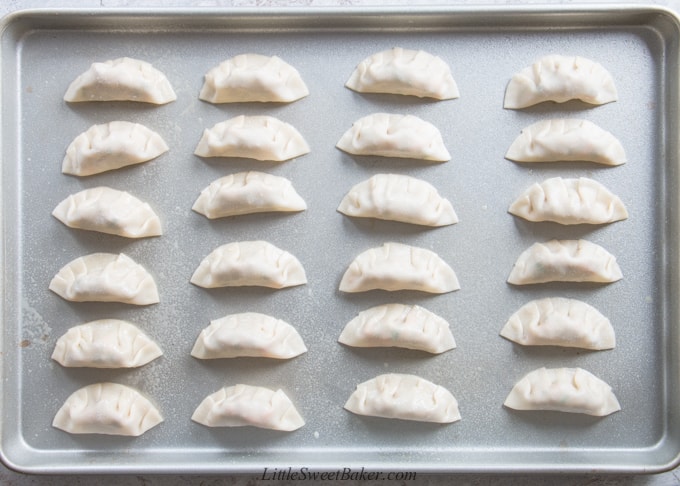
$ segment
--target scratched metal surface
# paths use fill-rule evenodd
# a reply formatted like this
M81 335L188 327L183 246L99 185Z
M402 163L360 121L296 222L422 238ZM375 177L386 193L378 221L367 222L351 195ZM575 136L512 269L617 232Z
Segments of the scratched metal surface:
M359 464L374 469L465 472L496 471L640 472L664 469L677 461L677 425L671 413L677 402L677 242L677 113L678 30L675 17L664 10L590 8L467 8L362 10L180 11L92 11L30 12L6 19L2 39L2 185L4 261L2 454L9 465L32 472L242 472L298 465L322 470ZM497 336L507 317L529 299L552 295L584 299L611 318L617 333L617 348L604 353L552 348L524 349ZM614 75L621 100L595 109L575 102L514 111L502 110L503 91L510 76L542 55L554 52L586 56L601 63ZM357 253L388 241L398 241L435 250L456 270L462 289L438 297L412 292L343 295L337 289L342 273ZM334 210L351 185L379 172L398 172L426 179L451 200L461 220L454 226L429 230L396 223L348 219ZM73 390L95 381L115 381L139 388L160 407L166 422L137 438L71 436L50 426L54 413ZM594 177L618 194L629 208L629 220L604 227L563 227L519 221L505 211L512 200L533 182L557 175ZM150 270L159 284L161 304L140 309L116 304L69 304L46 289L58 268L80 255L97 251L125 252ZM503 159L505 150L523 127L543 118L583 116L615 134L624 144L630 162L616 169L582 164L518 165ZM363 309L388 302L419 303L449 320L459 348L437 357L399 349L353 350L336 343L343 325ZM432 51L451 64L462 98L441 102L351 92L342 86L357 63L372 53L395 45ZM245 51L279 55L298 69L310 88L309 97L288 105L211 105L197 100L205 71L225 59ZM238 289L203 290L187 282L201 259L221 243L263 238L299 257L307 272L309 285L286 290ZM134 320L160 344L165 356L135 371L64 369L49 359L56 339L72 325L105 316ZM357 417L341 408L356 384L384 372L414 373L446 387L459 399L462 421L446 426ZM210 319L250 310L273 314L297 326L310 352L288 362L249 359L201 362L188 355L197 335ZM517 413L501 406L513 383L539 366L581 366L613 385L623 411L602 419L557 413ZM562 284L517 288L505 283L515 258L531 243L552 238L588 238L617 255L625 279L607 286ZM271 114L295 125L311 145L312 153L281 165L235 160L206 161L192 155L203 128L239 114ZM61 159L68 143L90 125L118 119L138 121L161 133L171 151L149 164L83 179L60 174ZM375 111L416 114L439 127L453 160L441 165L424 165L414 161L348 156L333 146L357 118ZM127 190L152 204L164 222L165 234L159 238L136 241L68 229L49 215L55 205L69 194L99 184ZM201 398L225 385L241 382L285 389L308 423L291 435L253 429L208 429L189 421ZM125 55L150 61L168 76L179 98L161 108L120 103L66 105L61 98L68 84L93 62ZM265 214L209 221L189 209L201 189L221 175L251 168L289 177L309 208L295 215Z

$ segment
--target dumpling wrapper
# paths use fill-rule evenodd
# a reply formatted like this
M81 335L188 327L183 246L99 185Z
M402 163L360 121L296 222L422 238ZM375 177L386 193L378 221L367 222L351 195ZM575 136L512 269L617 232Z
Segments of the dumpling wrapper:
M594 350L614 349L616 342L615 333L610 321L595 308L579 300L555 297L530 301L513 314L502 329L500 335L519 344L529 346L554 346L571 347Z
M532 185L512 203L508 211L512 214L533 222L550 221L565 225L584 224L605 224L623 220L628 218L628 212L621 199L600 183L589 178L567 179L556 177Z
M590 104L599 105L616 101L618 97L616 86L610 73L601 65L589 59L577 56L549 55L541 58L533 64L517 73L512 77L506 88L504 104L505 109L522 109L546 101L561 103L574 99L578 99Z
M166 76L147 62L127 57L123 57L113 60L93 63L88 70L77 77L69 86L64 96L64 100L68 102L113 101L127 101L142 102L161 105L176 100L176 96Z
M94 125L76 137L69 145L62 163L62 173L79 176L88 176L146 162L156 158L169 150L168 145L159 134L141 124L124 121L114 121L104 124Z
M195 150L194 154L203 157L239 157L265 161L283 162L311 152L309 146L300 133L291 125L271 116L246 116L242 115L216 124L211 128L205 130Z
M64 266L50 282L49 289L68 301L81 302L118 302L136 305L146 305L158 303L159 299L157 287L153 277L141 266L125 254L96 253L77 258Z
M582 240L552 240L545 243L535 243L521 254L517 260L508 279L508 283L522 285L551 282L585 282L610 283L619 280L623 277L621 270L614 256L597 244Z
M71 328L57 340L52 358L64 367L117 368L133 368L142 366L149 363L163 354L159 346L136 326L130 322L114 319L102 319L75 326Z
M307 349L301 337L294 327L285 321L263 314L251 312L230 315L212 321L208 327L202 330L193 347L191 355L200 359L210 359L244 357L262 357L280 359L289 359L305 353Z
M396 47L391 49L378 52L365 59L356 67L345 86L355 91L365 93L384 93L433 98L441 100L459 98L459 91L448 64L440 58L422 50L413 50Z
M408 158L440 162L448 161L452 158L445 146L440 132L435 126L413 115L407 115L380 113L375 113L356 120L351 128L345 132L337 144L337 148L351 154L360 155L372 155L385 157Z
M543 410L573 413L581 413L594 416L605 416L620 410L620 405L610 386L586 370L579 368L562 368L552 369L540 368L529 373L516 383L503 404L507 407L518 410Z
M357 256L343 275L340 285L340 291L352 293L380 289L389 291L406 290L415 290L438 294L459 290L460 286L456 275L452 268L435 253L429 250L399 243L389 242L380 247L369 249Z
M131 436L139 436L164 420L158 409L145 397L136 390L130 387L116 383L104 382L83 387L72 394L58 411L53 421L53 426L72 434L97 434Z
M338 211L348 216L381 219L435 227L454 224L458 222L458 218L450 202L439 195L438 191L428 182L408 176L395 174L378 174L353 186L340 203Z
M586 161L611 166L616 166L626 163L627 159L625 151L620 141L612 134L587 120L579 119L550 119L535 123L523 129L520 134L512 143L505 155L507 159L520 162Z
M289 180L283 177L254 171L248 171L229 175L216 180L203 190L193 205L193 210L211 219L248 214L266 212L296 212L307 209L306 203L296 191Z
M309 91L297 70L277 56L267 56L251 53L236 56L221 63L207 72L203 86L199 95L199 99L213 103L258 102L278 102L287 103L295 101L308 95Z
M397 347L425 351L436 355L455 348L456 344L447 321L439 316L417 305L407 305L394 303L373 307L361 312L345 326L339 338L339 342L354 347Z
M343 407L354 414L395 419L440 423L451 423L461 419L457 400L447 389L414 375L392 373L380 375L358 385Z
M286 394L281 389L274 391L264 387L240 384L221 389L205 398L193 413L192 420L208 427L231 427L250 426L281 431L293 431L298 429L306 423Z
M161 223L159 217L148 204L126 192L102 186L84 190L69 196L56 206L52 214L68 227L116 235L131 238L142 238L162 235Z
M223 245L215 249L204 259L191 277L191 283L206 288L246 286L260 286L278 289L300 285L307 283L305 271L298 259L291 254L265 241L243 241Z

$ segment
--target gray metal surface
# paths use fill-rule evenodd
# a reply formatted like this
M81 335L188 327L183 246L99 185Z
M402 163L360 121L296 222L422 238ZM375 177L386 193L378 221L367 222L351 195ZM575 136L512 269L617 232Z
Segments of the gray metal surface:
M4 259L2 456L11 467L34 472L261 472L264 467L330 470L351 466L386 470L471 471L654 472L675 465L678 453L678 387L677 230L678 24L674 14L660 8L470 8L354 10L186 11L34 11L7 17L2 35L2 198ZM526 301L551 294L583 299L609 316L617 333L617 348L603 353L551 348L524 350L497 335L507 318ZM572 103L514 111L502 110L504 87L512 74L548 53L580 55L601 62L615 78L621 100L598 108ZM435 250L454 267L462 290L437 297L411 292L342 295L337 289L343 271L360 251L394 240ZM462 222L447 228L425 229L396 223L349 219L334 210L349 187L375 173L393 171L424 178L451 200ZM72 391L95 381L114 381L138 387L157 403L166 421L139 438L71 436L51 427L52 416ZM114 304L69 304L47 290L51 277L72 258L96 251L125 252L150 270L159 284L161 304L140 309ZM629 220L604 227L564 227L519 221L506 212L511 201L533 182L557 175L594 177L619 195L629 208ZM520 129L542 118L583 116L615 134L623 143L630 161L617 169L578 164L518 165L502 157ZM365 308L387 302L417 303L449 319L459 348L437 357L399 349L349 349L335 342L344 324ZM443 102L353 93L342 86L356 64L368 55L393 46L425 49L450 63L462 98ZM166 351L163 358L137 370L65 370L49 359L56 339L72 325L105 316L135 320ZM203 290L188 283L201 259L221 243L263 238L296 255L306 268L309 285L286 290L236 289ZM356 384L383 372L415 373L448 388L459 399L462 421L446 426L357 417L341 408ZM290 105L211 105L197 100L204 73L223 60L246 51L280 56L299 70L312 94ZM296 325L310 352L289 362L253 359L197 361L188 354L198 333L212 319L243 310L269 313ZM539 366L581 366L610 383L623 410L604 419L547 412L523 413L501 406L514 381ZM518 288L505 283L516 257L533 242L553 238L588 238L617 255L625 279L608 286L557 284ZM141 122L162 134L171 152L148 164L80 180L59 173L65 146L90 125L118 119ZM333 146L357 118L376 111L415 114L437 125L454 160L438 166L413 161L349 156ZM238 114L270 114L294 125L310 143L311 154L280 164L235 160L204 161L192 154L203 129ZM49 214L69 194L98 184L126 190L151 204L163 219L165 235L139 242L68 229ZM202 188L219 176L251 168L289 177L310 208L297 215L257 215L210 221L189 209ZM224 385L241 382L285 389L308 423L291 435L253 429L207 429L189 420L201 399ZM161 108L122 103L66 105L61 98L68 84L93 62L124 56L146 59L167 75L179 98Z

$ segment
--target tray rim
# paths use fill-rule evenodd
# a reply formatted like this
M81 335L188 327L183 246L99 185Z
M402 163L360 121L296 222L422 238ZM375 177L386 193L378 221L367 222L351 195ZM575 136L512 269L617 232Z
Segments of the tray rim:
M678 54L680 39L680 15L670 8L658 5L636 4L582 4L578 5L496 5L333 7L271 7L263 8L241 7L206 8L33 8L14 11L0 19L0 40L4 45L6 33L14 24L59 19L61 23L54 29L68 29L64 22L86 19L94 23L90 30L112 30L110 26L103 25L101 21L123 17L139 20L158 18L163 21L186 19L196 22L227 17L248 18L255 23L259 20L285 17L289 20L296 19L309 29L323 29L327 24L306 24L314 17L330 23L334 20L386 16L450 17L456 28L493 26L483 19L488 15L513 19L511 24L504 24L505 19L499 21L497 25L518 26L529 24L536 29L546 28L535 20L527 20L526 15L533 14L534 18L560 16L567 18L571 16L592 17L614 15L619 19L633 19L642 15L655 15L664 19L676 33L674 52ZM485 462L463 466L426 462L404 463L372 460L340 466L324 457L334 452L327 449L317 465L311 466L293 460L283 463L255 461L246 465L234 466L229 464L193 467L189 464L148 464L104 465L97 463L66 466L53 462L51 466L26 465L14 460L5 445L7 439L5 425L0 420L0 461L9 468L22 473L41 474L108 474L150 473L155 474L248 474L261 473L265 467L285 469L332 472L347 467L369 471L415 471L421 473L562 473L653 474L670 470L680 465L680 426L672 429L669 420L669 385L671 381L679 382L680 357L674 348L680 341L680 331L677 319L671 323L667 316L663 323L672 337L663 352L664 422L666 426L659 442L647 448L620 450L622 459L627 453L646 452L649 456L660 455L672 445L674 449L663 457L671 457L645 466L623 462L616 464L534 464L527 467L510 462L500 462L491 467ZM8 360L6 336L3 321L3 330L0 334L0 349L4 350L0 365L0 415L4 417L10 394L6 393ZM680 288L680 270L677 259L677 250L666 242L663 255L676 266L665 273L667 285L663 291L666 296ZM680 66L672 67L665 72L665 83L670 79L675 82L672 88L664 87L661 97L666 105L679 102ZM662 125L669 133L680 125L680 114L665 110L659 115L663 120ZM0 303L0 311L6 316L8 288L7 273L3 272L0 288L5 299ZM680 194L671 194L666 214L680 214ZM671 218L666 231L672 241L678 241L680 222ZM3 237L0 241L0 264L4 268L7 257L6 228L3 220ZM680 163L679 144L676 139L668 156L672 166ZM4 97L5 61L0 50L0 102ZM0 154L5 155L7 139L3 121L0 125ZM54 451L34 451L20 438L13 438L29 453L51 455ZM0 172L0 191L5 192L5 174ZM677 318L680 312L675 305L671 317ZM0 202L0 209L5 213L4 195ZM512 453L518 450L495 449L499 452ZM1 120L9 115L4 105ZM197 24L190 23L184 30L192 30ZM120 30L139 31L137 26ZM473 23L466 24L466 19L476 19ZM225 28L215 24L214 29ZM148 25L143 31L152 31ZM453 19L457 14L463 19ZM615 447L606 450L616 452ZM360 452L350 454L359 457Z
M170 7L82 7L44 7L15 10L0 17L0 37L13 24L25 17L49 17L64 20L68 17L92 20L120 17L149 18L159 17L170 18L177 17L206 20L215 17L227 17L232 16L259 20L266 17L274 17L305 20L309 18L338 19L344 16L357 17L394 16L428 16L435 17L440 15L457 16L467 16L462 21L473 28L492 25L483 19L490 14L504 17L503 22L508 22L506 15L519 18L518 25L528 22L526 14L537 16L549 16L560 15L564 17L574 15L593 17L595 14L605 16L613 15L633 17L644 14L654 14L666 17L674 23L676 28L680 29L680 13L667 6L662 5L639 3L613 4L599 3L566 4L506 5L420 5L408 6L388 5L384 6L272 7L198 7L194 8ZM467 18L475 18L479 22L471 25ZM103 27L91 27L94 30Z

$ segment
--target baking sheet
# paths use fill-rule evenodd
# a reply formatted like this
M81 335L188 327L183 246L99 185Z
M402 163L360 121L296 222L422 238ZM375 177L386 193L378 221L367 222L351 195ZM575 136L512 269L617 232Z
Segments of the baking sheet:
M276 10L26 11L5 18L2 35L2 75L3 347L2 458L8 466L28 472L251 472L286 470L336 471L348 468L381 471L579 471L654 472L674 466L678 459L678 387L677 232L678 22L673 13L656 7L610 8L465 8ZM497 335L507 318L528 300L553 295L583 299L610 317L617 334L617 348L603 352L550 348L524 349ZM342 273L358 252L394 240L434 250L450 263L461 281L461 291L435 296L415 292L343 294L337 290ZM512 74L548 53L586 56L601 63L614 75L620 101L595 108L578 103L548 104L520 111L502 110L504 87ZM389 222L349 219L335 210L350 186L381 171L408 174L430 181L452 203L462 221L451 227L427 229ZM137 438L72 436L51 427L52 418L65 399L79 387L99 381L114 381L139 388L160 407L166 422ZM556 175L594 177L624 199L631 218L605 227L571 227L523 222L506 213L508 205L530 184ZM161 304L140 308L119 304L67 303L47 290L50 279L67 261L95 251L124 252L149 269L159 285ZM616 169L585 164L521 165L503 159L504 152L523 127L544 118L583 117L614 133L623 143L630 162ZM342 86L358 62L374 52L396 46L425 49L450 63L462 98L443 102L353 92ZM389 302L417 303L449 320L459 348L439 356L398 349L351 349L336 343L342 327L362 309ZM263 289L200 289L188 280L203 257L222 243L263 238L299 257L307 272L309 285L278 291ZM204 73L225 59L248 51L279 56L300 70L311 95L293 104L212 105L197 100ZM354 416L341 408L357 384L384 372L414 373L448 388L459 400L462 421L446 426ZM132 320L159 343L166 355L137 370L64 369L49 359L56 339L73 325L107 316ZM253 359L199 361L188 355L195 339L211 319L246 310L270 313L296 326L310 351L287 362ZM536 367L580 366L610 383L623 410L605 419L549 412L522 413L501 406L513 383ZM625 279L612 285L554 284L516 288L505 283L516 257L534 241L582 237L602 245L618 257ZM73 138L93 124L120 119L140 122L161 133L171 151L148 164L78 180L59 173L64 151ZM311 154L280 164L235 160L203 160L192 154L203 129L239 114L270 114L294 125L310 143ZM377 111L415 114L439 127L453 160L442 164L346 155L333 146L357 118ZM138 241L68 229L49 214L70 193L100 185L123 189L150 203L161 216L165 235ZM200 400L223 386L238 383L284 388L304 417L307 425L292 434L246 428L208 429L189 420ZM190 209L201 189L221 176L250 168L288 177L309 205L301 214L262 214L210 221ZM179 99L161 107L122 103L65 104L62 98L68 84L92 63L124 56L147 60L167 75Z

